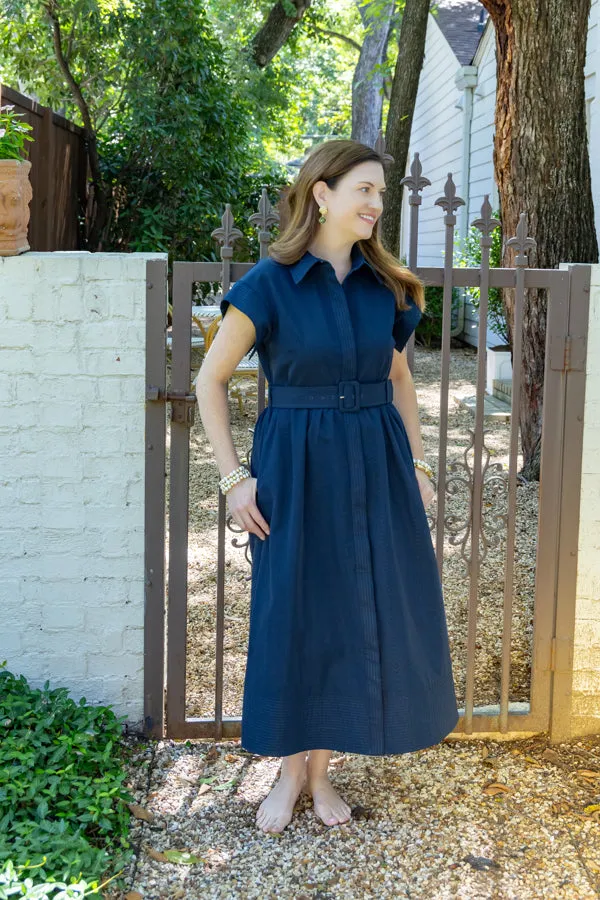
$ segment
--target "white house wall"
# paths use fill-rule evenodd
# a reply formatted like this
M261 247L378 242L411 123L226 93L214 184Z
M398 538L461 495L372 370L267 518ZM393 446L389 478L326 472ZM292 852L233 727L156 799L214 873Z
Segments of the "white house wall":
M408 175L414 153L419 152L424 174L433 183L422 192L423 201L419 211L419 243L417 265L422 266L442 266L444 254L444 227L442 210L432 204L442 194L448 171L452 172L458 195L468 200L468 222L463 221L467 209L457 210L457 234L464 234L466 226L479 217L485 194L489 194L493 209L497 209L499 201L493 170L493 152L496 87L495 33L492 22L488 19L472 64L477 68L477 84L474 91L468 166L469 174L468 190L462 183L463 159L463 92L456 87L455 78L462 68L433 16L429 15L424 61L417 96L406 171ZM600 234L600 75L600 0L592 0L589 18L585 76L586 110L596 232ZM478 338L477 313L468 300L465 305L463 340L476 346ZM402 255L408 260L410 208L408 202L409 191L404 189L400 246ZM497 345L498 339L488 326L487 346Z
M498 192L493 169L493 150L496 91L496 75L495 32L489 18L473 62L477 69L477 85L474 91L469 161L469 193L467 229L473 221L480 217L482 204L487 193L494 211L498 206ZM477 312L467 297L465 302L463 339L472 345L477 346L479 332ZM493 346L502 342L488 325L486 346Z
M432 182L422 193L423 200L419 212L419 240L417 265L422 266L442 266L444 258L444 214L442 209L434 205L436 199L443 194L448 172L452 172L459 194L461 189L460 183L462 152L462 111L454 106L461 97L454 80L458 64L454 54L434 19L430 16L427 32L424 63L420 78L413 122L406 174L410 174L410 167L414 153L419 153L424 175ZM408 260L410 210L408 202L409 190L404 188L401 237L401 252Z

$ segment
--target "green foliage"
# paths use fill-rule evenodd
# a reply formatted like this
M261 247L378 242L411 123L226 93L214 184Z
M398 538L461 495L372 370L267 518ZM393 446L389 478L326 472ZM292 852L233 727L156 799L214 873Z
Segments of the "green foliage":
M135 16L137 0L61 0L53 5L60 27L63 52L73 77L80 86L89 109L94 130L98 131L117 107L122 86L126 78L128 60L124 40L124 27L129 17ZM17 88L20 82L25 90L35 94L41 102L80 125L84 124L78 107L56 59L52 24L40 0L0 0L0 79Z
M25 122L19 121L23 114L15 113L13 105L0 106L0 159L12 159L21 160L27 157L26 141L34 141L28 132L32 130L32 126Z
M127 838L130 816L126 801L134 799L123 784L126 777L119 741L123 717L117 717L109 706L91 706L82 697L78 704L69 697L66 688L50 689L48 680L42 689L32 689L23 675L17 677L6 670L4 662L0 667L0 860L11 860L15 866L33 863L38 880L78 880L84 872L87 878L98 878L109 870L116 871L132 854Z
M471 226L464 240L456 239L455 244L455 264L459 267L479 267L481 263L481 232L475 226ZM503 339L505 344L509 344L509 332L502 295L502 290L498 288L490 288L488 294L488 321L493 331ZM500 267L502 263L502 234L501 227L497 226L491 233L492 243L490 250L490 267ZM480 302L480 289L473 287L464 289L475 309L479 312ZM493 217L500 220L499 211L493 211Z
M442 334L443 302L443 288L439 286L425 286L425 293L426 307L415 332L415 340L427 347L440 346ZM452 288L452 314L456 314L460 298L459 288Z
M253 230L244 221L256 210L261 188L265 181L275 188L287 181L285 171L269 163L246 127L250 114L249 105L232 90L223 61L220 43L214 36L204 10L203 0L141 0L138 6L139 15L128 20L124 38L131 59L119 115L108 121L99 144L104 177L112 193L114 214L105 250L168 251L170 259L216 258L217 244L209 235L220 223L226 202L230 202L238 227L246 227L249 240Z
M30 900L39 900L39 898L52 898L52 900L68 900L68 898L82 898L93 894L98 895L101 888L113 879L109 879L99 886L97 881L89 883L83 880L72 879L69 883L52 880L41 883L35 883L33 878L25 873L33 872L42 865L34 866L28 864L15 867L11 860L8 860L0 873L0 900L9 900L9 898L24 897Z

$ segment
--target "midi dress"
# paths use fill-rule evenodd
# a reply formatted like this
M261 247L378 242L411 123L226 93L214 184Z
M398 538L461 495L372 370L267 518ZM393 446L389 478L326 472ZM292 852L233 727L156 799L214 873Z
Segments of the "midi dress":
M452 731L459 720L442 590L431 535L413 463L413 455L402 417L387 392L387 402L362 407L346 383L388 382L394 347L401 352L422 314L409 294L407 310L397 310L394 295L355 243L351 250L351 269L340 284L331 264L307 251L291 266L264 257L233 285L220 304L223 317L231 303L248 316L255 326L256 340L250 352L258 354L273 399L279 386L295 386L300 397L334 386L344 398L336 408L266 405L255 422L249 469L256 480L256 504L271 529L264 541L250 531L251 577L249 636L243 696L241 746L254 754L278 757L318 748L375 756L409 752L435 744Z

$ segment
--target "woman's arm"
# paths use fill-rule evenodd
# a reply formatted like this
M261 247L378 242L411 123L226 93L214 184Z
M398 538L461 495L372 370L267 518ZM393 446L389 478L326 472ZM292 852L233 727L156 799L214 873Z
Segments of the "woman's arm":
M226 385L241 360L256 340L255 326L249 316L231 304L220 325L216 335L202 363L196 383L199 412L206 435L213 449L220 475L224 476L238 467L240 462L233 442L227 397ZM269 534L269 527L255 503L255 479L244 479L227 492L228 505L235 521L245 530L251 531L264 539L264 532Z
M406 348L399 352L394 349L392 364L389 376L393 384L393 401L404 422L412 452L413 458L424 459L424 453L418 411L418 406L414 382L408 365Z
M408 437L413 457L417 459L424 459L424 451L420 428L417 399L414 383L407 361L406 348L399 352L394 348L391 370L388 377L393 381L393 402L403 420ZM426 508L436 494L432 483L426 473L419 468L415 468L415 474L418 482L423 503Z

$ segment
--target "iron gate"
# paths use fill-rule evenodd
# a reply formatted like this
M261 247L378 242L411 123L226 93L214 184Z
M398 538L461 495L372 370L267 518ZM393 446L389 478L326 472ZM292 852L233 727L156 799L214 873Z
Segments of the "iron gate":
M516 733L549 731L552 741L567 733L574 620L581 451L590 271L589 265L564 266L557 270L528 269L526 251L534 245L523 212L516 235L507 243L515 249L515 268L490 268L491 230L496 226L487 197L474 224L481 233L481 268L457 268L452 265L456 209L463 203L449 174L444 193L435 203L445 212L445 265L438 268L416 266L420 193L426 185L417 153L405 185L410 189L410 251L408 265L428 285L441 287L443 292L436 514L428 513L441 578L443 574L445 536L460 546L468 583L464 701L456 733ZM240 235L227 204L221 226L212 235L220 243L221 262L177 262L173 265L171 386L166 385L166 292L157 291L158 272L149 270L147 318L148 354L147 381L145 721L148 734L178 738L230 739L241 734L241 718L223 715L223 646L225 627L225 544L227 531L240 534L227 517L225 497L218 490L218 540L215 637L216 645L214 716L189 718L186 714L186 677L190 428L194 423L195 394L191 385L192 292L195 282L220 282L224 294L254 263L233 262L233 243ZM490 463L484 426L485 356L489 288L515 288L513 360L521 360L521 331L526 289L541 288L548 294L536 569L529 701L522 703L509 702L513 571L515 563L515 530L520 364L513 367L509 468ZM496 704L475 706L475 665L481 564L496 535L482 506L483 491L493 480L506 498L508 513L498 516L506 533L499 696ZM480 287L479 328L475 414L469 442L474 461L449 459L447 450L452 290L456 288ZM165 403L170 403L170 462L168 600L165 608ZM267 255L271 228L279 219L263 190L258 212L249 220L258 228L261 258ZM445 515L448 498L459 484L468 496L468 513L461 523ZM259 367L257 415L264 409L267 394L264 374ZM413 370L414 335L408 345L408 363ZM234 541L249 563L248 544Z

